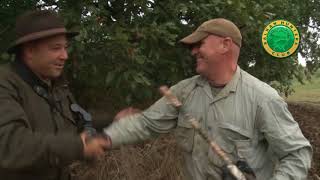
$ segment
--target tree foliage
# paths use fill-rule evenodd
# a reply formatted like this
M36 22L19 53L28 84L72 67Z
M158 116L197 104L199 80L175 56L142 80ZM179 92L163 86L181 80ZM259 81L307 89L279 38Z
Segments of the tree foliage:
M14 38L12 30L14 26L15 17L28 9L50 8L60 12L65 19L68 28L80 30L80 35L74 39L70 48L70 60L67 68L73 85L79 97L94 101L103 98L110 98L120 106L123 102L130 103L138 103L142 100L150 100L154 98L158 86L164 84L171 85L194 74L194 62L188 49L179 44L179 40L190 33L203 22L211 18L222 17L232 20L240 27L243 37L243 44L239 63L241 67L262 80L274 86L281 92L289 93L292 81L294 77L301 79L303 69L298 63L298 54L296 53L288 58L282 59L273 58L266 53L261 45L261 37L263 29L270 21L278 19L285 19L296 25L300 32L302 41L298 50L307 61L307 68L311 72L319 68L320 56L318 41L319 37L320 5L316 0L271 0L267 1L259 0L200 0L194 1L188 0L64 0L1 0L0 5L0 16L1 20L0 29L1 40L0 49L2 62L10 58L4 52L8 45Z

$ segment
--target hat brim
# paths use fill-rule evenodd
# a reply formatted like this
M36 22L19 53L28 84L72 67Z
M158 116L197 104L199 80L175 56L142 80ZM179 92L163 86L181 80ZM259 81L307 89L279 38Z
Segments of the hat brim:
M181 43L188 44L194 44L200 41L209 35L209 33L201 31L196 31L191 34L180 40Z
M18 39L10 45L7 51L10 54L15 53L16 50L18 46L24 43L40 39L52 36L62 34L64 34L68 37L66 38L71 38L78 35L79 33L80 32L70 31L66 31L66 29L64 28L55 28L57 29L52 29L44 31L32 33L22 37Z

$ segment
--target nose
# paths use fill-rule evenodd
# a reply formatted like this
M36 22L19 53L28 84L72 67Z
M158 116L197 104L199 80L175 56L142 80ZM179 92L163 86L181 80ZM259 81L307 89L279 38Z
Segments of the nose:
M68 58L68 53L66 48L62 48L60 56L60 59L65 60L69 59Z
M191 49L191 53L193 57L194 56L197 55L199 51L199 47L195 46L194 45Z

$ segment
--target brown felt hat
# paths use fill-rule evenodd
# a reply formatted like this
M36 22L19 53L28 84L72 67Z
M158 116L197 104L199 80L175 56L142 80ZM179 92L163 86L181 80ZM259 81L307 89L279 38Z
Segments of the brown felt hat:
M203 23L191 34L184 38L179 41L186 44L193 44L198 42L207 37L207 36L211 34L223 37L230 37L236 45L237 44L240 48L241 46L241 42L242 38L241 33L238 27L232 22L226 19L220 18L215 18L217 19L212 19L207 21Z
M66 34L67 37L73 37L79 34L78 32L73 32L67 31L64 25L63 21L54 11L48 10L36 10L34 11L28 12L18 17L16 21L15 34L16 32L16 40L10 45L8 49L8 53L15 53L18 46L24 43L39 39L56 35L61 34Z

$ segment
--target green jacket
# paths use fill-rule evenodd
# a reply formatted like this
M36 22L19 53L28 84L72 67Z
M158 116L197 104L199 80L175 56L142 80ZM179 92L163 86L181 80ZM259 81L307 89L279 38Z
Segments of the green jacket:
M51 87L44 83L31 72L23 63L17 61L13 63L5 65L0 68L0 144L0 175L1 179L10 180L26 179L35 180L55 180L67 178L66 167L71 161L83 159L83 145L78 132L77 124L69 107L71 102L71 96L67 84L62 82L56 81L52 83Z
M219 92L212 90L208 82L199 75L182 81L171 87L172 91L183 104L180 110L169 104L166 98L162 98L141 114L121 119L104 130L111 138L113 147L146 139L174 130L177 142L182 151L184 159L184 168L185 180L221 180L224 163L217 154L213 152L201 136L196 133L188 119L187 113L196 118L201 126L208 134L210 138L215 140L234 162L240 159L245 159L256 174L258 180L288 180L293 179L297 180L306 179L308 170L311 166L312 152L311 145L301 132L300 128L288 110L287 105L274 89L242 70L238 67L236 72L231 81Z

